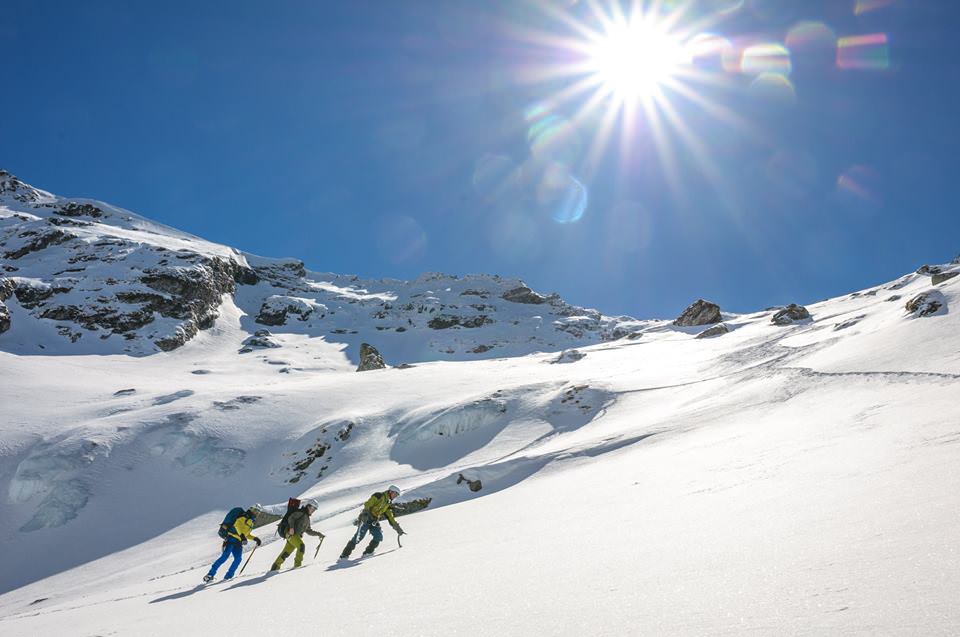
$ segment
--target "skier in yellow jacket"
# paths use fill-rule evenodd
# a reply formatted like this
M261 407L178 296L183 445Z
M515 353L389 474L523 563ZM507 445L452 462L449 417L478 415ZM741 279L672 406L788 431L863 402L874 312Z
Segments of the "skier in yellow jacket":
M248 539L254 541L259 547L262 541L251 533L260 506L256 505L239 514L231 524L224 523L221 537L225 537L222 547L222 554L212 565L210 569L203 579L205 583L213 580L219 567L232 555L233 561L224 577L225 581L232 578L242 558L242 545L247 543Z
M396 523L391 507L391 503L400 493L400 489L394 485L390 485L385 492L375 492L366 502L358 520L358 530L345 547L339 559L348 559L358 542L362 541L368 530L371 534L371 540L363 552L363 556L371 556L376 548L383 539L383 535L379 523L380 518L385 516L390 525L399 535L403 535L405 531Z

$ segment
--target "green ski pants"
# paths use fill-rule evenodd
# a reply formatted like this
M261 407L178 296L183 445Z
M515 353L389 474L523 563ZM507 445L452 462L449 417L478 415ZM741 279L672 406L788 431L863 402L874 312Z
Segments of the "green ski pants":
M295 535L289 537L286 542L282 551L272 565L272 569L276 570L280 568L284 561L296 550L296 554L294 564L295 568L301 566L304 558L305 549L305 545L301 537Z

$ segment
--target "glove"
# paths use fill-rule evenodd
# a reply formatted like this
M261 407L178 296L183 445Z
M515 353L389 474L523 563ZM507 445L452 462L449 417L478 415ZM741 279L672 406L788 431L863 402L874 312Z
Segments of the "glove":
M261 541L258 537L254 537L253 539L258 547L261 546L262 542Z
M246 545L247 544L247 540L244 536L244 538L242 538L241 543L242 545Z

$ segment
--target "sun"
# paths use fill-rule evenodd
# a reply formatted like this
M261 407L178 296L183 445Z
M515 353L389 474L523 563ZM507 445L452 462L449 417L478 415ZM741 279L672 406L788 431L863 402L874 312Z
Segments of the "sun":
M588 48L586 68L607 92L624 101L647 99L657 93L677 75L685 65L690 64L690 57L679 38L671 34L667 26L648 18L641 17L629 22L615 22L608 25L604 33L598 35Z

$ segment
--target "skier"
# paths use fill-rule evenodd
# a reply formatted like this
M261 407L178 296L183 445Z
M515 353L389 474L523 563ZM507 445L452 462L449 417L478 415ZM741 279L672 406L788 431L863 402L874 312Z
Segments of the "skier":
M224 577L224 581L231 579L241 561L242 553L242 546L247 543L248 539L254 541L259 548L262 541L251 533L260 505L255 505L236 516L232 522L228 521L233 511L227 517L221 527L221 537L225 537L222 547L222 554L211 566L209 572L202 578L205 583L213 580L219 567L232 555L233 561Z
M285 529L280 529L282 537L287 538L283 549L271 566L271 571L278 571L288 556L296 550L294 567L301 567L305 551L305 546L302 538L303 532L321 539L325 537L322 533L312 530L310 524L310 517L319 508L316 500L308 499L303 501L303 505L288 515Z
M400 493L400 489L394 485L390 485L385 492L376 492L364 503L364 508L358 519L358 530L345 547L342 552L340 559L344 560L349 558L357 543L362 540L369 529L372 536L371 540L363 552L363 556L370 556L383 539L383 535L379 523L380 517L385 516L394 530L401 536L405 533L395 520L391 507L391 503Z

